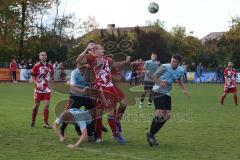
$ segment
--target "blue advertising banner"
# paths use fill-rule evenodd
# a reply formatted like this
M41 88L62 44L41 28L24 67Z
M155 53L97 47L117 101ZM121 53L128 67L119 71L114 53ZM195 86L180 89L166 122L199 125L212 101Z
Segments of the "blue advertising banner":
M195 77L194 81L197 83L208 82L216 82L216 72L203 72L201 76L199 76L199 75L195 73Z

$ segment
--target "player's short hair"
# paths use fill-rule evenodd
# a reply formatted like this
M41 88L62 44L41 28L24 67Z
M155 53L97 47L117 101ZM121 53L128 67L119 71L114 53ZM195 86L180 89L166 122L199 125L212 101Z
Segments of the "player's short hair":
M157 55L157 53L153 51L151 54L152 55Z
M71 113L68 111L64 111L61 116L63 122L70 123L72 123L74 121L74 117L73 117L72 113Z
M182 61L183 57L179 54L175 54L177 55L173 55L172 58L177 60L179 62L177 63L182 63Z
M96 41L92 40L89 40L87 44L91 43L95 43L96 45Z
M47 55L46 51L41 51L40 50L39 55L42 53L46 53L46 55Z

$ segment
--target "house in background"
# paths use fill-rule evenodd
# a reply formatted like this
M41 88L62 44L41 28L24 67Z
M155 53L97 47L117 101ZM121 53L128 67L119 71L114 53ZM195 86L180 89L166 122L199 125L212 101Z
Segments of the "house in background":
M215 40L213 39L218 40L224 35L225 32L212 32L210 33L206 36L201 39L202 44L203 44L208 40Z

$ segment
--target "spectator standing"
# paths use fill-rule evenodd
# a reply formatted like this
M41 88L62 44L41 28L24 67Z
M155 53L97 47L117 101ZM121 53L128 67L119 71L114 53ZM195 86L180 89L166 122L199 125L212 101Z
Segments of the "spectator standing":
M10 71L11 77L13 82L16 83L17 82L16 77L17 64L15 59L14 57L10 63Z
M196 71L196 75L197 79L199 78L200 83L202 83L202 79L203 67L201 61L197 67Z
M190 72L195 72L196 71L196 67L194 62L193 61L190 67Z
M187 66L184 61L182 64L182 66L184 70L184 74L183 79L184 83L187 83Z

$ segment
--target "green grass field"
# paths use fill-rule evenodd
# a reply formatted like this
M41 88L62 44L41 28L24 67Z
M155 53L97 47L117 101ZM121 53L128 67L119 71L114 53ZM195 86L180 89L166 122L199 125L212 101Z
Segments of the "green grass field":
M182 94L177 86L172 94L173 104L173 114L172 118L157 135L157 138L160 143L158 147L151 148L147 143L145 134L152 118L153 109L147 108L140 109L136 106L131 106L127 109L127 113L123 119L124 135L128 143L124 144L120 144L113 140L110 132L104 135L104 142L101 144L90 144L86 142L77 149L70 149L66 147L66 144L74 143L77 139L77 137L73 127L68 127L66 134L68 139L63 145L59 142L52 130L43 129L43 123L42 106L37 118L36 128L30 128L31 116L31 110L33 102L33 86L30 84L19 84L0 83L0 159L3 160L7 159L11 160L15 159L32 160L39 159L43 160L47 159L52 160L66 159L67 160L77 159L98 160L123 160L127 159L138 160L157 160L161 159L170 160L194 160L199 159L224 160L228 159L235 160L240 160L240 108L233 105L232 95L228 96L225 102L225 106L219 106L219 98L222 92L223 86L214 84L191 84L187 85L191 95L189 99ZM58 102L67 98L66 94L54 92L52 96L50 119L51 124L55 118L54 107Z

